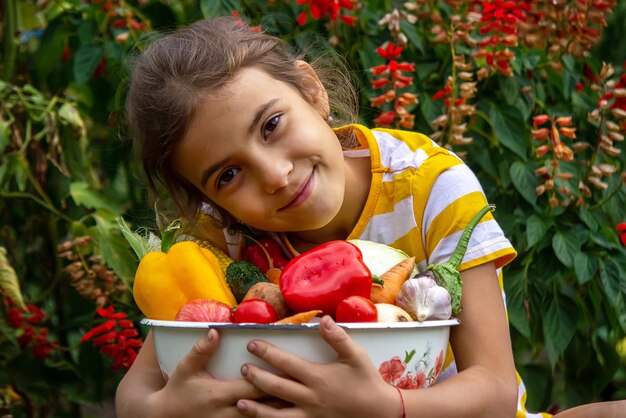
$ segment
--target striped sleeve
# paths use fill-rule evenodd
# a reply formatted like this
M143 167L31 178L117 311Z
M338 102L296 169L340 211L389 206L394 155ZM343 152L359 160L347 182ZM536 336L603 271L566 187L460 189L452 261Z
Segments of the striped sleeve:
M440 174L433 183L424 208L421 223L422 238L427 256L426 265L446 262L454 251L460 238L468 223L487 203L484 193L476 177L466 164L461 163L452 166ZM495 262L496 268L500 268L512 260L517 254L490 212L488 213L475 228L471 236L466 252L459 270L465 270L491 261Z

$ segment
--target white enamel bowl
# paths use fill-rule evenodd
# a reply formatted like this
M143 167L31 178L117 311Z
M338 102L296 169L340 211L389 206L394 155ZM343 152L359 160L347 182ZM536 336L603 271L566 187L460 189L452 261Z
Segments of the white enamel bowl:
M216 328L220 334L220 346L205 367L216 379L229 380L241 378L240 369L245 362L257 364L267 370L276 371L248 352L245 345L252 339L263 339L291 353L315 362L325 363L333 361L338 357L319 335L319 323L311 323L295 325L271 324L241 324L171 321L145 319L140 322L151 327L160 367L166 376L171 375L179 361L210 328ZM447 350L450 327L460 324L457 319L418 322L376 323L340 323L354 340L366 350L375 366L387 382L402 388L420 388L432 385L441 373Z

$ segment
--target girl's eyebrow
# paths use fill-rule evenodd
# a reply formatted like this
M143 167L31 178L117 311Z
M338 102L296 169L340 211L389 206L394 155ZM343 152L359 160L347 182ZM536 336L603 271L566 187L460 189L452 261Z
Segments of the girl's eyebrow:
M263 117L265 113L275 105L279 100L278 98L274 98L265 103L262 104L258 109L252 122L249 127L248 132L250 134L252 134L256 126Z
M279 100L278 98L274 98L264 103L260 106L255 114L254 118L248 129L248 133L251 134L254 132L256 126L262 119L265 113L273 107ZM224 164L226 163L227 159L224 159L212 165L203 171L200 182L201 187L205 187L206 182L211 176L215 172Z
M222 165L226 163L227 159L223 159L223 160L217 162L209 167L204 171L203 172L201 177L200 186L204 188L207 181L213 173L217 171Z

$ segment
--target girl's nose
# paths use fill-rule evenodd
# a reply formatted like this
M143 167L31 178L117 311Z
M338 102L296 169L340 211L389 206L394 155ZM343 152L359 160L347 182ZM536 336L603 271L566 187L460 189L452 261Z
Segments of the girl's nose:
M260 172L259 174L264 188L266 192L272 194L285 187L289 184L289 176L293 168L291 161L285 159L267 158L260 168Z

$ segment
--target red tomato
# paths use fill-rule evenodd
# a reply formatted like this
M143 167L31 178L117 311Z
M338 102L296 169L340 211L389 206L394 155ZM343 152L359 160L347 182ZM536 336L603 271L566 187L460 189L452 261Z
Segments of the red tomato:
M279 319L273 307L267 302L265 300L253 298L254 299L248 299L240 303L235 309L233 317L233 322L238 323L259 323L266 324L274 322Z
M378 313L374 304L367 298L356 295L353 296L350 296L342 300L339 304L336 311L335 318L337 322L378 322Z

